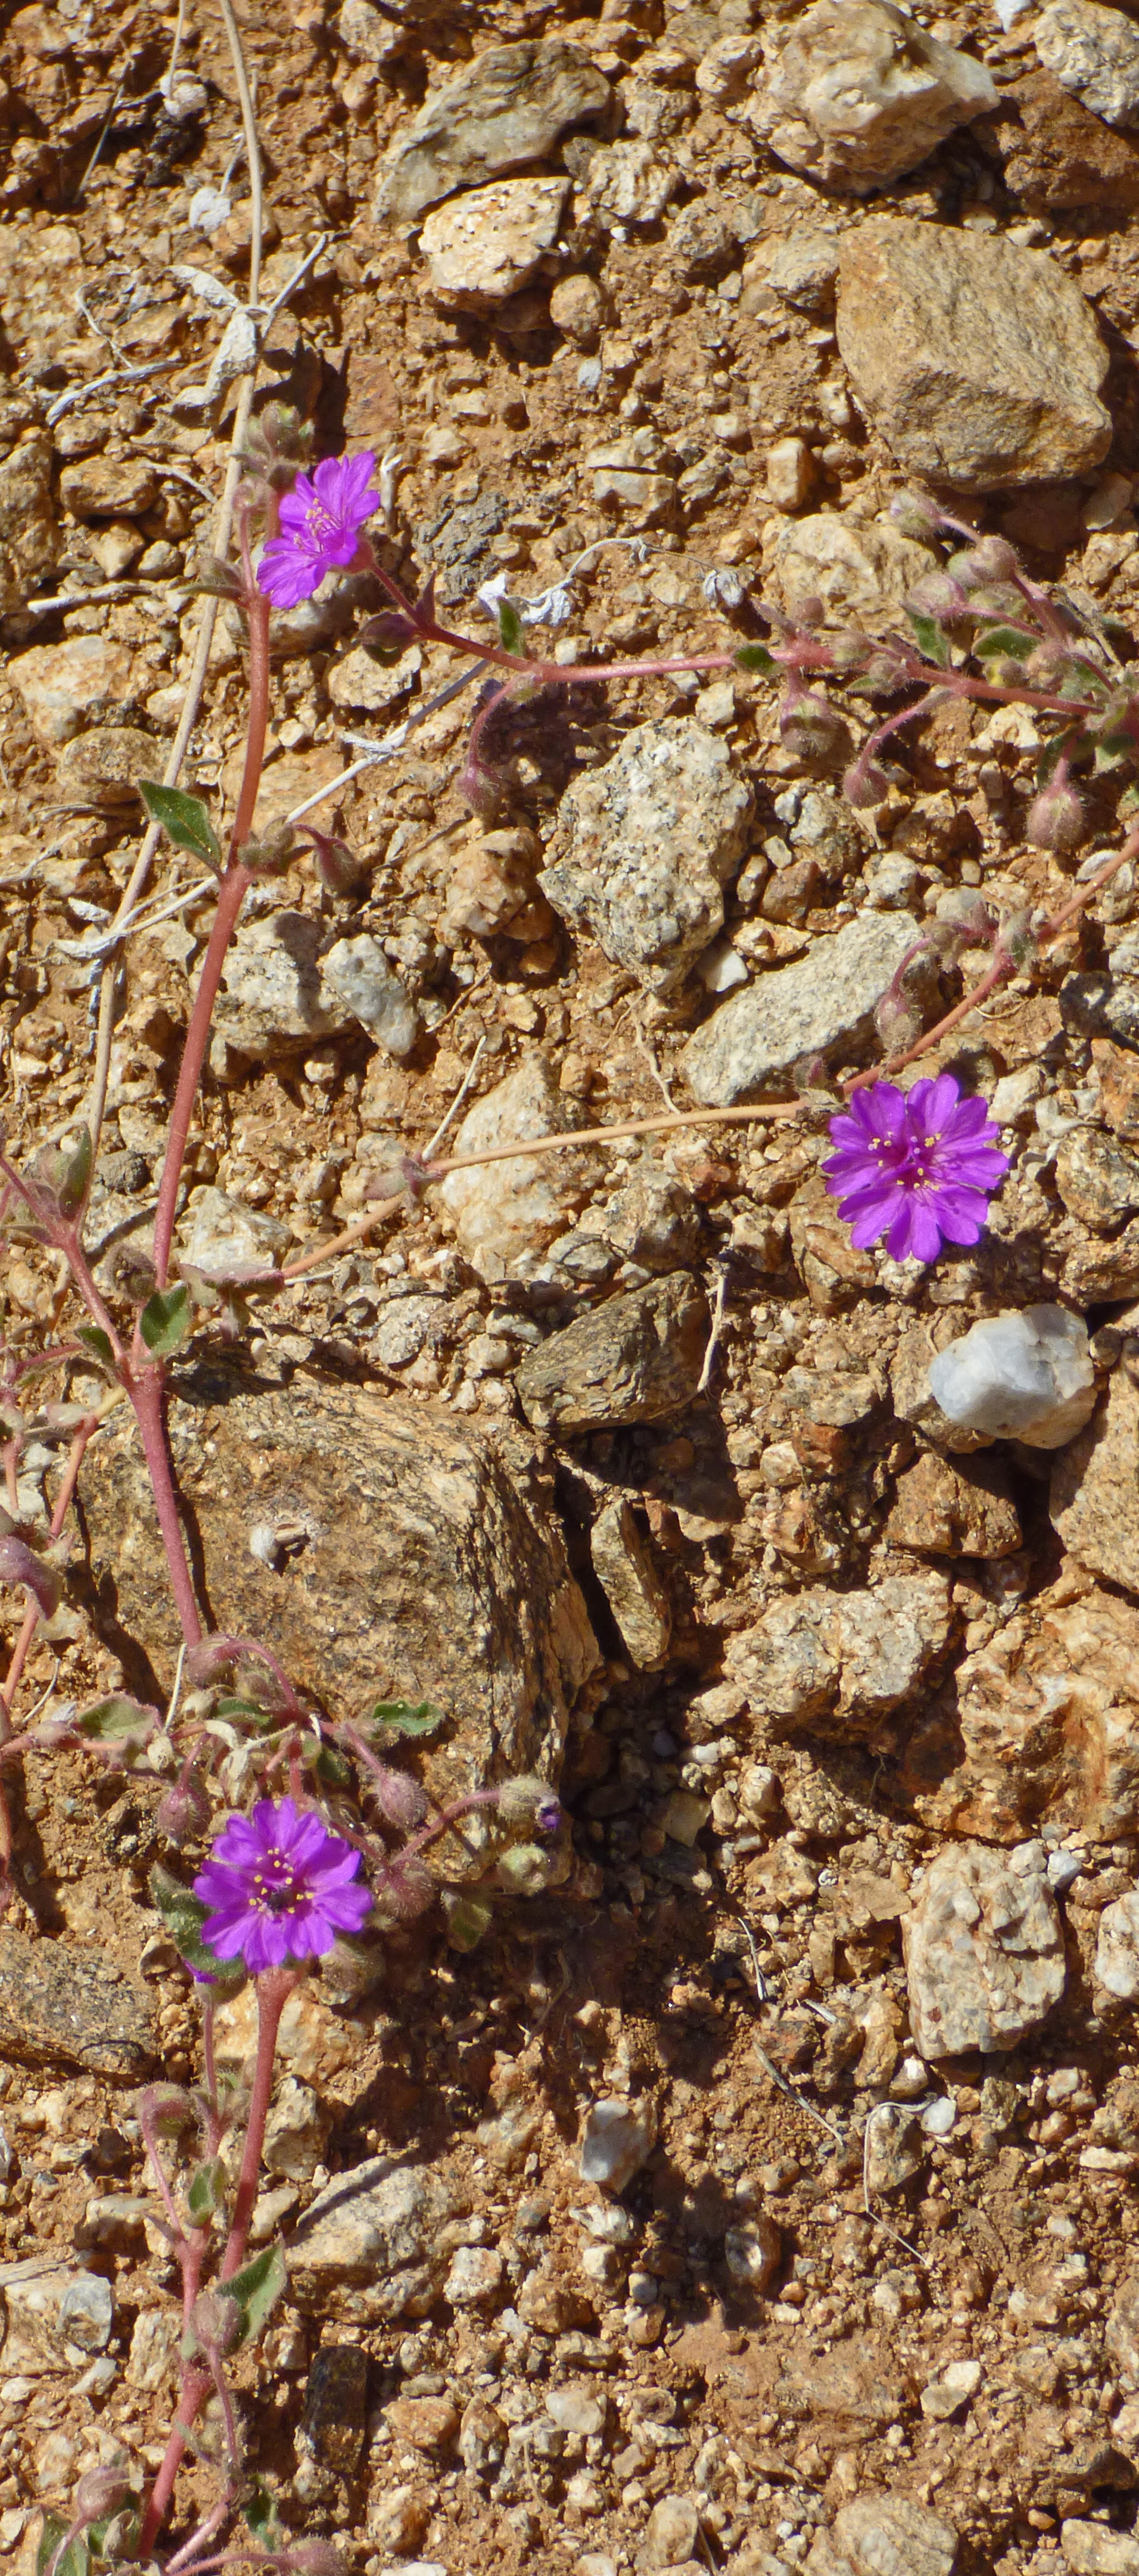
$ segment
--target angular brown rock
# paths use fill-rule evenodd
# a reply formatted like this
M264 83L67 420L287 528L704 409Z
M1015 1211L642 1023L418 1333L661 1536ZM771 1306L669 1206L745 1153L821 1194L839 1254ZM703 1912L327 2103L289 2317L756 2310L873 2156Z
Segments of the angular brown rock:
M506 1423L484 1433L462 1428L441 1409L329 1386L268 1387L254 1375L203 1365L183 1380L170 1409L171 1445L203 1601L211 1627L264 1640L294 1678L338 1714L350 1716L377 1698L427 1698L443 1710L448 1724L424 1760L424 1776L436 1796L456 1795L515 1772L556 1776L569 1709L597 1659L596 1643L549 1502L539 1454L524 1430ZM146 1697L158 1698L175 1661L177 1638L148 1486L137 1442L124 1430L94 1444L83 1489L96 1622Z
M1125 1362L1113 1373L1107 1396L1083 1431L1056 1459L1050 1485L1049 1512L1055 1529L1073 1555L1091 1571L1139 1595L1139 1391Z
M987 491L1080 474L1100 463L1111 441L1111 418L1099 397L1109 362L1092 309L1063 271L1045 255L1002 239L887 216L873 219L845 237L839 270L838 341L858 399L900 464L961 491Z
M709 1328L708 1306L698 1283L682 1272L675 1272L580 1316L526 1356L517 1376L518 1394L528 1420L538 1429L554 1428L563 1437L602 1427L656 1420L687 1405L696 1395Z
M886 1524L885 1535L893 1545L918 1553L998 1559L1013 1553L1021 1544L1021 1528L1004 1463L990 1459L961 1467L929 1451L899 1478L896 1499Z

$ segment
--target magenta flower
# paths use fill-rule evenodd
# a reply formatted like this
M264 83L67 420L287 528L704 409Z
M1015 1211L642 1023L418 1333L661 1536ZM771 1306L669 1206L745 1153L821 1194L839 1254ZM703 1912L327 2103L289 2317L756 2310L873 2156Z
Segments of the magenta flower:
M277 608L289 609L313 594L329 571L349 564L355 555L362 526L380 505L380 495L370 487L376 456L368 450L359 456L323 459L312 476L299 474L292 490L281 498L279 513L281 533L265 543L257 568L257 584Z
M853 1246L865 1249L886 1233L886 1250L897 1261L911 1255L928 1264L938 1257L945 1241L970 1245L978 1240L987 1218L987 1199L1009 1169L1009 1158L993 1147L999 1133L982 1098L961 1099L959 1085L950 1074L918 1080L907 1094L885 1081L855 1091L848 1112L830 1119L830 1136L838 1149L822 1167L829 1193L839 1200L840 1214L850 1223Z
M233 1817L216 1840L210 1857L193 1882L194 1893L209 1910L200 1930L203 1943L221 1959L242 1958L251 1973L329 1951L339 1933L358 1932L372 1905L368 1890L353 1883L360 1866L360 1853L327 1831L315 1811L298 1809L290 1796L277 1803L263 1799L254 1807L252 1818Z

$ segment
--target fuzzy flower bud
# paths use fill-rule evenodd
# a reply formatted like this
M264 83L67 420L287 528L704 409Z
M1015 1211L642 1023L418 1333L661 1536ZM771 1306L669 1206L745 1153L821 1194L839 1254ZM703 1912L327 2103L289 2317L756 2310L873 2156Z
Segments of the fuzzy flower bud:
M920 1022L899 995L891 987L881 998L875 1007L874 1014L875 1025L884 1048L891 1056L906 1050L919 1034Z
M283 2570L298 2571L298 2576L347 2576L346 2562L343 2556L331 2543L321 2540L310 2540L296 2545L281 2553L279 2564Z
M498 810L503 796L500 784L473 746L468 749L466 761L456 781L457 788L474 813L485 819L490 819Z
M548 1784L534 1775L521 1775L503 1783L498 1793L498 1814L505 1824L530 1825L540 1822L545 1811L552 1805L555 1811L555 1822L553 1826L542 1824L541 1830L555 1830L560 1817L558 1803Z
M894 496L889 509L890 518L902 533L918 541L927 541L938 534L943 525L943 514L929 498L921 493L907 490Z
M869 809L883 802L889 792L889 781L877 762L862 757L847 770L842 781L842 793L847 802L858 810Z
M906 607L919 615L938 619L959 617L968 605L962 588L946 571L936 570L922 577L907 595Z
M423 1862L413 1859L401 1863L397 1861L382 1872L376 1872L375 1909L381 1921L402 1922L415 1920L429 1909L437 1894L435 1883Z
M308 823L298 827L310 841L316 854L320 874L329 891L337 895L350 894L367 874L367 862L360 860L343 839L320 831Z
M386 1821L404 1831L411 1831L421 1823L426 1813L427 1801L418 1783L409 1774L381 1764L368 1768L367 1786Z
M1079 847L1087 834L1088 824L1084 800L1068 781L1057 776L1033 799L1025 818L1024 832L1026 841L1032 846L1066 856Z
M1009 581L1019 569L1015 551L1007 541L996 536L985 536L950 557L946 568L965 590L972 591L987 583Z
M532 1844L519 1844L504 1852L497 1861L494 1873L496 1883L513 1895L533 1895L543 1892L549 1881L550 1858L547 1852Z
M221 2291L209 2289L200 2293L194 2303L190 2318L192 2332L203 2351L221 2354L231 2350L241 2332L242 2314L237 2300Z
M788 694L781 705L778 718L780 735L787 748L806 759L820 758L848 742L847 729L840 715L819 692L801 692L796 696Z
M264 878L280 876L286 872L296 845L295 833L291 824L286 818L280 817L271 820L257 836L252 835L242 844L238 855L241 863L252 876Z
M131 2494L130 2482L122 2463L93 2467L85 2471L78 2481L74 2493L74 2519L87 2525L118 2512Z
M211 1804L205 1783L200 1772L192 1769L177 1780L166 1792L159 1804L156 1815L157 1828L169 1840L179 1846L202 1835L210 1824Z

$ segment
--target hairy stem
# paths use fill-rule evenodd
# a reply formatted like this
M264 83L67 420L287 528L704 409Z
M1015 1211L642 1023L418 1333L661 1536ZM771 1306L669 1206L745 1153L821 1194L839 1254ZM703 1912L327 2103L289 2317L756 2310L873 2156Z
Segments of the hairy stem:
M175 1494L165 1421L165 1392L160 1365L153 1363L131 1378L127 1389L139 1429L167 1563L168 1572L184 1640L190 1646L200 1643L203 1633Z

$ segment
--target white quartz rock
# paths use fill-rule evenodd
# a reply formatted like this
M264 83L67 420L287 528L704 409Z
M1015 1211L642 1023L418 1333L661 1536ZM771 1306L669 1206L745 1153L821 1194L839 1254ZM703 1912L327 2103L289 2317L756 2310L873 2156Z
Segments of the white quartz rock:
M1096 1402L1096 1386L1084 1321L1055 1304L1039 1304L984 1320L930 1361L929 1386L944 1414L958 1425L995 1436L1017 1437L1030 1447L1056 1449L1071 1440L1087 1421Z

